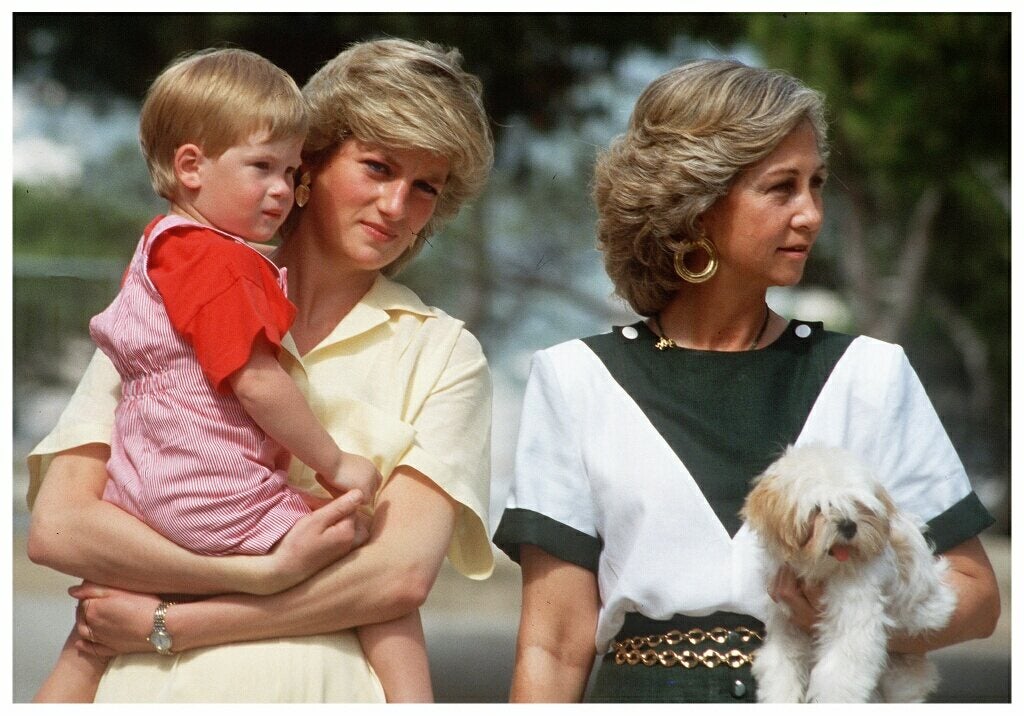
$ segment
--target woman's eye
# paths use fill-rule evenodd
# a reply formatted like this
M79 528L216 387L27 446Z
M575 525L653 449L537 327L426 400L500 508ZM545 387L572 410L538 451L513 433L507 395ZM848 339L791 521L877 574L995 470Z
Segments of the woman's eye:
M379 174L385 174L388 172L388 168L386 164L372 160L365 160L364 165L374 173Z
M254 167L262 171L269 171L270 167L269 162L261 161L252 163Z
M423 192L435 197L439 195L440 192L438 188L428 182L420 181L421 182L416 182L416 186Z

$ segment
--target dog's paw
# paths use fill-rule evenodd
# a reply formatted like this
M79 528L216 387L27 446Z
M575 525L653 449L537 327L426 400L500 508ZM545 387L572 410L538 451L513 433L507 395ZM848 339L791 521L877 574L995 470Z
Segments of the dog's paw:
M757 683L757 698L760 703L803 703L808 675L808 659L809 649L801 648L801 644L779 638L773 640L770 636L759 650L752 666L752 673Z
M883 673L879 682L880 700L887 703L923 703L936 688L939 682L938 668L922 654L892 654L889 658L889 666Z
M870 649L857 648L857 643L834 644L835 648L821 655L820 659L811 670L806 696L807 703L865 703L874 700L879 676L885 660L884 653L872 655Z

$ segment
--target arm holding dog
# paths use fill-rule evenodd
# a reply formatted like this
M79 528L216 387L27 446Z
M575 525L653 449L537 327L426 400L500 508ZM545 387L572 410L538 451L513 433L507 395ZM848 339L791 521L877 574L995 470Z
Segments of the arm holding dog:
M948 625L940 631L914 637L896 634L889 639L889 650L896 653L917 653L929 651L964 641L990 637L994 631L1001 611L1000 599L996 577L980 539L974 537L951 549L943 555L949 562L948 581L957 594L957 607Z
M980 539L975 537L951 549L943 555L949 562L948 580L957 594L957 607L948 625L940 631L912 637L905 634L894 634L889 640L889 651L897 653L922 653L973 639L987 638L993 633L1001 611L1001 605L996 577ZM820 585L802 585L790 568L782 568L776 576L769 591L773 601L785 603L791 610L791 622L808 633L813 630L819 615L818 602L822 592Z

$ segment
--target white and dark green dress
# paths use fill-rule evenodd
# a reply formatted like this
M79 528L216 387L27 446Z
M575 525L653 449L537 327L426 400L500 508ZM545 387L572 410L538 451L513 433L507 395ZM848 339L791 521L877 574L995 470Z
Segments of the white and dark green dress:
M523 405L513 485L494 542L515 561L524 543L596 572L602 603L594 642L598 653L606 653L615 640L679 628L748 625L755 629L766 617L770 606L763 556L738 514L752 480L791 444L821 443L845 447L872 465L900 507L922 516L938 553L982 532L993 521L972 490L967 475L920 382L899 345L825 331L820 323L792 321L779 339L759 351L727 352L655 348L657 337L643 322L540 351L534 357ZM653 701L752 700L756 690L747 668L620 667L606 658L590 700Z

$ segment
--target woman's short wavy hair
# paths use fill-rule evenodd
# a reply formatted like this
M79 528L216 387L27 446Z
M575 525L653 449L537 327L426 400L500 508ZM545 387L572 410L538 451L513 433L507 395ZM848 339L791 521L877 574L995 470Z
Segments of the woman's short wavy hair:
M448 158L450 171L432 217L409 249L382 272L392 276L419 252L427 238L457 213L463 203L481 193L493 164L493 138L482 98L481 80L461 68L462 57L459 51L428 42L415 42L399 39L383 39L353 44L317 71L302 89L310 114L310 129L303 150L303 160L315 166L328 158L349 137L395 149L422 149ZM302 211L293 210L291 219Z
M179 187L174 170L174 155L180 146L191 143L200 146L207 157L216 158L232 146L242 143L256 133L264 132L270 141L305 135L307 130L306 104L297 85L286 72L258 54L238 48L211 48L179 56L165 68L148 89L140 114L139 139L154 190L165 199L174 200Z
M596 160L593 188L598 217L597 232L606 267L616 291L640 315L650 316L660 312L683 283L673 266L674 250L680 243L699 237L699 217L719 198L726 195L735 176L746 167L766 157L803 120L811 121L823 159L827 156L827 134L823 96L784 72L750 67L731 60L701 60L679 66L651 82L638 99L625 134L618 136Z

